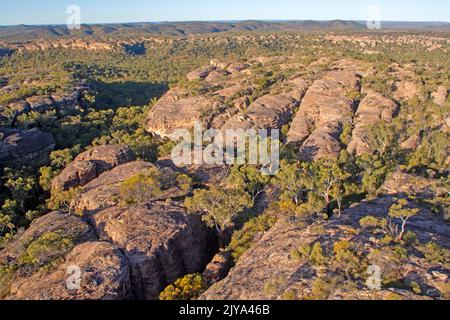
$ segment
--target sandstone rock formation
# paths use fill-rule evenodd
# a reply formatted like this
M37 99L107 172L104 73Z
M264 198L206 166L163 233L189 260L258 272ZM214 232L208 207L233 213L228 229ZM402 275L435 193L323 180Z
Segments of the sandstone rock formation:
M128 207L113 207L89 216L88 223L79 218L60 212L52 212L36 220L27 231L16 236L0 253L0 267L2 271L0 282L0 297L8 299L80 300L89 299L156 299L163 288L188 273L202 272L216 251L217 247L214 232L204 226L199 216L187 215L183 206L178 203L157 201Z
M89 149L88 151L82 153L75 158L73 162L66 167L61 174L56 177L52 182L52 189L65 191L79 186L83 186L103 173L103 172L108 171L119 165L135 160L135 156L129 147L125 145L108 145L106 146L101 146Z
M211 67L201 67L203 68L196 69L192 71L187 74L187 77L189 81L202 80L206 78L210 73L216 69L217 68Z
M144 205L140 205L123 208L111 208L98 213L91 218L101 238L112 242L123 249L130 262L132 271L131 278L134 295L141 299L156 299L164 287L186 274L200 272L209 261L215 249L214 241L207 229L203 226L199 217L186 215L184 207L175 203L155 202Z
M223 130L232 129L248 129L252 128L257 129L279 129L291 119L294 109L298 104L298 102L290 97L283 95L275 96L267 95L258 99L253 103L249 107L246 111L233 117L224 124L222 128Z
M171 90L165 96L160 99L150 112L147 118L147 131L155 135L163 138L168 137L178 129L192 129L195 122L200 120L203 113L210 109L213 104L211 100L203 96L190 97L184 98L174 99L175 92Z
M36 128L32 130L5 132L4 139L0 143L0 166L11 165L15 165L29 161L38 160L52 151L55 145L55 142L51 134L45 133Z
M49 96L33 96L26 99L27 102L30 106L31 111L40 112L38 113L43 113L50 110L52 107L54 103L53 99Z
M355 152L358 155L372 152L367 142L368 134L371 127L381 121L384 121L390 123L398 109L397 103L388 98L384 97L380 94L372 91L369 91L359 105L355 115L351 140L348 146L348 151L351 153Z
M16 262L33 241L40 239L44 235L50 233L58 233L80 242L86 241L92 239L94 235L92 229L78 218L59 211L54 211L34 221L26 231L16 237L5 249L0 252L0 265L8 261L12 263ZM48 261L48 257L42 256L41 261ZM51 256L58 252L46 252L46 254Z
M77 210L87 212L93 212L107 208L116 205L119 201L118 197L120 193L120 185L127 179L155 167L152 164L141 161L134 161L118 166L109 171L105 172L98 177L82 187L80 191L80 194L74 205Z
M345 210L342 217L323 222L317 222L306 227L301 221L294 218L280 219L274 227L255 245L244 254L226 278L209 288L201 299L283 299L289 298L302 299L311 296L315 281L320 277L324 277L323 272L334 273L331 269L312 268L308 263L293 256L292 250L306 244L321 243L325 251L331 250L336 242L342 240L351 241L358 244L359 256L376 251L383 236L363 229L359 224L360 219L367 216L386 217L390 207L404 191L423 198L435 182L398 172L384 187L385 194L373 200L366 200ZM345 299L389 299L392 294L408 299L419 299L440 298L448 280L450 273L412 250L408 254L408 258L395 267L405 283L417 283L423 291L414 293L410 290L400 289L387 285L378 291L369 290L364 282L358 283L356 288L352 289L339 282L327 293L328 299L338 300ZM447 249L450 245L450 227L442 222L442 218L434 215L424 207L420 207L420 214L410 220L409 230L415 232L421 244L432 240ZM373 260L372 263L381 264L382 277L392 261L386 258L388 261Z
M58 266L55 271L39 271L35 273L30 277L15 279L12 285L11 292L8 299L29 300L120 300L133 298L130 279L130 266L129 262L120 249L107 242L86 242L74 248L67 256L64 263Z
M303 160L313 160L328 157L334 157L338 155L341 147L340 135L344 124L348 124L352 122L354 107L354 101L347 97L356 92L360 92L360 76L351 71L343 69L330 71L325 74L322 79L315 81L306 93L301 103L300 108L293 121L288 136L288 142L300 144L299 154L299 158Z
M206 267L202 274L208 285L212 285L225 278L231 268L233 264L233 261L231 253L227 251L223 251L215 255L211 261Z

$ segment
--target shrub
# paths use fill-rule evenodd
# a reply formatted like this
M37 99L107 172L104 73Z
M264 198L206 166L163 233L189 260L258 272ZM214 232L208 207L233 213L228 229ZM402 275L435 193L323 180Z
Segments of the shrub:
M37 266L43 266L49 264L54 261L58 259L67 253L73 248L74 244L73 239L67 236L63 235L58 232L47 232L39 238L35 240L30 243L25 251L21 255L19 260L21 264L29 264Z
M16 266L12 264L8 265L0 265L0 299L2 299L9 294L10 288L13 278L14 274L16 270Z
M338 286L341 281L336 277L329 277L331 278L323 277L319 277L313 282L311 290L311 294L305 297L305 300L328 300L331 295L335 292Z
M432 242L430 242L420 248L420 250L424 255L424 257L428 260L433 263L441 263L450 264L450 251L444 248L443 248L437 244Z
M191 274L177 280L174 284L167 287L164 290L160 295L160 300L194 300L198 298L207 288L206 282L203 277L199 274Z
M187 192L191 190L193 182L192 180L193 179L188 176L183 174L180 174L176 179L178 187L183 191Z
M310 253L311 262L315 265L320 266L324 265L328 262L328 258L324 255L322 246L320 242L316 242L313 246Z
M152 198L161 194L161 174L157 168L152 168L146 171L148 172L138 174L128 179L123 182L120 188L120 198L122 202L128 205L133 204L144 202L149 200Z
M295 259L302 261L306 261L309 260L311 251L312 249L310 245L306 244L302 245L296 249L293 249L291 252L291 256Z
M250 248L255 238L258 233L263 233L268 230L274 225L276 221L276 217L269 214L265 214L258 217L252 219L245 223L242 229L237 231L233 233L229 248L235 261L237 261L242 255L242 254Z
M360 226L364 228L384 228L386 221L385 219L380 219L373 216L366 216L359 221Z

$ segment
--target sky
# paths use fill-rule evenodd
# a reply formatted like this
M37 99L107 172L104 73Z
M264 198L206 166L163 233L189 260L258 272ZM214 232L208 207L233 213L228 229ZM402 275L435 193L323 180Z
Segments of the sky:
M443 21L450 22L450 0L0 0L0 25L35 24L65 24L69 16L67 9L69 5L78 5L81 11L81 23L147 22L156 21L195 21L228 20L331 20L335 19L350 20L365 20L369 18L368 8L372 5L378 6L381 10L381 19L387 21Z

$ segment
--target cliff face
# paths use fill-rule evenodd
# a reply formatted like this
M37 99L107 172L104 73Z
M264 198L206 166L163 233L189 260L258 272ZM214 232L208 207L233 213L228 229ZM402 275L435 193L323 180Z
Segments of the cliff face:
M94 161L96 168L104 171L97 178L93 174L92 181L81 187L80 194L71 205L84 212L82 218L56 211L35 220L27 231L18 235L0 253L0 266L2 273L0 284L0 295L7 299L156 299L165 287L186 274L202 272L217 250L215 234L201 222L200 216L188 215L181 203L169 200L183 195L178 188L172 186L175 172L170 168L160 167L166 187L162 195L134 205L127 205L118 201L121 183L127 179L155 167L149 163L134 160L127 146L108 146L93 148L80 155L71 166L82 161ZM68 172L63 172L52 184L59 185ZM51 191L58 194L64 190L55 188ZM69 282L79 285L74 289Z

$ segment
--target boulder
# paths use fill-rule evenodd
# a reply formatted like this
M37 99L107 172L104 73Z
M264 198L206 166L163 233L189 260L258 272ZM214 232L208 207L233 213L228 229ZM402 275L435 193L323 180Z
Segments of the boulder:
M418 84L412 81L400 80L395 82L393 86L394 88L394 96L396 100L409 100L417 96L419 90L418 85Z
M281 129L281 127L289 122L293 114L294 109L298 105L297 101L286 95L279 95L273 96L269 94L258 99L249 106L247 110L234 116L223 125L222 130L231 129L247 129L251 128L258 129Z
M75 247L66 257L64 263L58 266L56 270L50 271L41 270L35 273L31 277L19 278L15 278L13 282L10 295L6 299L21 300L120 300L133 298L132 294L130 278L130 266L129 262L120 249L107 242L87 242Z
M75 240L75 242L80 243L94 238L93 230L84 222L80 218L58 211L53 211L35 220L26 231L17 235L0 253L0 264L11 263L17 263L20 257L27 249L32 242L39 239L44 235L50 233L57 233ZM53 255L53 252L48 252L49 255ZM45 258L44 258L41 260L50 260Z
M210 66L208 67L203 67L196 69L192 71L187 74L187 77L189 81L202 80L206 78L210 73L216 69L215 67Z
M186 274L201 272L209 261L217 247L211 231L203 226L200 217L186 214L184 207L178 203L155 202L122 208L114 207L100 212L90 217L101 239L111 241L122 249L130 262L131 266L131 281L136 299L157 299L161 291L167 286Z
M87 214L92 214L101 210L118 205L121 201L120 197L122 182L139 174L148 172L148 170L156 167L153 164L141 161L133 161L116 167L109 171L105 172L98 177L82 187L77 198L73 201L72 206L75 210ZM154 197L149 197L148 201L152 201L181 198L186 196L191 191L182 189L177 185L176 178L177 174L173 169L166 167L160 167L159 170L161 174L162 193Z
M224 80L224 78L230 74L228 71L221 69L218 68L209 73L207 77L205 77L205 81L210 82L214 82L222 80Z
M91 148L87 151L82 153L75 158L73 162L66 167L61 174L56 177L52 182L52 189L65 191L71 188L85 185L89 182L97 177L104 172L110 170L119 165L135 160L135 155L129 147L125 145L108 145Z
M40 112L38 113L43 113L50 110L55 107L54 106L54 102L50 96L33 96L26 99L26 100L30 106L31 111Z
M24 283L32 284L35 280L31 280L34 274L45 270L49 270L61 263L68 252L78 244L95 239L95 235L92 228L79 218L64 213L59 211L54 211L40 218L36 219L26 231L17 234L0 252L0 270L11 270L0 278L0 298L8 296L12 290L10 298L14 298L18 291L13 291ZM30 295L34 294L29 292Z
M36 161L50 153L54 149L55 141L51 134L45 133L36 128L24 131L19 131L6 136L0 143L0 166L11 165L16 165L32 161Z
M61 108L70 109L74 109L78 105L80 97L80 92L81 91L77 90L75 92L67 94L53 94L51 97L55 106Z
M27 101L23 100L19 100L19 101L12 102L8 104L7 108L10 110L11 110L16 113L17 116L24 113L31 111L30 105Z
M224 251L215 255L211 261L206 267L202 274L208 285L210 286L226 277L229 271L233 265L233 261L231 253L228 251Z
M241 84L234 84L230 86L228 86L213 93L216 95L223 98L228 99L232 98L237 95L250 95L253 93L254 87L252 86Z
M126 180L140 173L144 173L151 168L155 168L153 164L141 161L134 161L118 166L111 170L105 172L81 188L79 196L73 204L76 210L87 212L93 212L116 205L119 201L120 189L122 183Z
M170 137L177 129L192 129L195 122L201 121L203 115L208 114L207 111L211 109L213 101L205 96L201 96L182 98L174 101L174 92L169 91L169 93L167 94L158 101L148 114L146 130L152 134L162 138Z
M74 161L94 161L97 166L99 171L102 172L110 170L119 165L135 160L135 156L131 149L126 145L105 145L92 148L82 153L76 157Z

